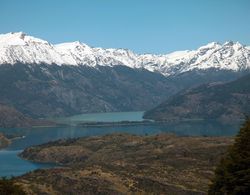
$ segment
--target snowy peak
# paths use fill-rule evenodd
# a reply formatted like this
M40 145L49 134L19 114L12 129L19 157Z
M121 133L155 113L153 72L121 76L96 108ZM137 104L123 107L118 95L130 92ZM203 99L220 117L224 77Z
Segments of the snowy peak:
M37 43L48 44L48 42L41 39L36 38L31 36L29 36L22 32L18 32L14 33L13 32L5 34L0 34L0 45L26 45L33 44Z
M87 49L91 48L87 45L78 41L74 41L76 42L70 42L58 44L55 45L56 48L60 49L73 50L79 48L83 48L81 49L89 48Z
M92 53L92 49L88 45L81 43L78 41L74 42L72 42L66 43L58 44L54 46L55 50L59 53L62 59L63 63L63 64L74 65L81 65L87 58L91 58L90 54ZM89 63L85 65L92 65Z
M250 68L250 48L242 45L238 42L234 42L230 41L223 44L217 42L213 42L201 47L196 50L192 50L178 51L163 55L145 54L140 55L126 49L105 49L97 47L91 47L78 41L53 45L44 40L33 37L21 32L15 33L0 34L0 64L13 64L17 63L32 64L43 64L70 65L84 65L94 67L98 65L107 66L123 65L133 68L143 68L154 72L158 72L166 76L180 73L196 69L206 69L213 68L236 71Z
M14 64L20 62L20 63L29 64L39 64L43 63L48 64L62 64L63 62L60 55L57 51L55 51L54 47L46 41L30 36L29 36L22 32L17 32L19 33L9 33L0 35L0 64Z
M214 68L232 70L238 70L242 68L249 68L250 66L250 50L238 42L235 43L231 41L223 44L216 43L212 43L202 47L197 50L198 51L195 55L195 57L191 60L193 60L189 65L189 69L193 69L196 68L201 69Z
M91 66L102 65L106 66L123 65L133 67L133 64L136 64L136 59L137 59L136 55L132 52L128 50L122 49L113 49L93 48L91 47L78 41L74 42L58 44L54 46L57 52L61 55L64 62L64 64L75 65L84 65Z
M217 42L210 42L212 43L208 43L207 45L202 46L199 48L197 49L200 50L204 50L215 49L222 46L221 45L221 44Z

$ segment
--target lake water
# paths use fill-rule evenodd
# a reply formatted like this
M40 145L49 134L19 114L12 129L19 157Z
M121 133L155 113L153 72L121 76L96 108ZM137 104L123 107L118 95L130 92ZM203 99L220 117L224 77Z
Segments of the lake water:
M20 152L25 148L29 146L40 144L59 139L66 138L71 138L87 136L92 136L110 134L110 133L119 132L142 135L146 135L164 133L173 133L182 136L230 136L235 135L238 131L240 124L229 125L220 123L213 121L194 121L174 123L149 125L120 126L102 127L77 127L77 123L89 121L107 122L118 121L142 121L143 112L125 112L121 113L118 112L114 113L105 113L89 114L57 119L57 121L62 121L67 124L72 124L68 127L52 127L24 128L0 129L0 132L7 134L16 134L24 136L24 138L15 139L9 147L4 150L0 150L0 176L17 176L38 168L46 168L52 166L47 164L34 163L20 159L17 155Z
M17 156L22 150L0 150L0 177L5 176L9 177L14 176L21 175L29 171L34 170L40 168L47 168L52 166L53 165L42 163L33 163L22 159Z
M78 123L85 122L111 122L130 121L142 121L143 119L142 117L144 112L140 111L142 112L117 112L103 113L99 113L85 114L77 115L69 117L58 118L54 119L56 121L64 124L77 125Z

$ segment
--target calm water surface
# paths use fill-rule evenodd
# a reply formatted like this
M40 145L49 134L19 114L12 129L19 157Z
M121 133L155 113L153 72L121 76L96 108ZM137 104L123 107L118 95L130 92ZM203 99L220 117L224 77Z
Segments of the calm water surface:
M142 121L143 119L142 117L144 112L140 111L142 112L118 112L102 113L98 113L86 114L76 115L69 117L58 118L54 119L56 121L65 124L75 125L81 122L111 122L130 121Z
M71 138L87 136L92 136L110 134L110 133L119 132L142 135L146 135L164 133L172 133L183 136L230 136L235 135L238 131L240 124L229 125L220 123L213 121L204 121L173 123L153 125L120 126L106 127L76 127L77 123L89 121L107 122L128 121L141 121L142 119L143 112L129 112L119 113L106 113L88 114L73 116L72 117L56 119L58 121L62 121L67 124L72 124L68 127L51 127L29 128L31 129L24 128L0 129L0 132L3 132L7 134L17 134L25 137L13 140L12 144L4 150L0 150L0 176L14 176L21 175L29 171L39 168L46 168L52 166L46 164L34 163L20 159L17 155L20 152L25 148L29 146L40 144L63 138Z

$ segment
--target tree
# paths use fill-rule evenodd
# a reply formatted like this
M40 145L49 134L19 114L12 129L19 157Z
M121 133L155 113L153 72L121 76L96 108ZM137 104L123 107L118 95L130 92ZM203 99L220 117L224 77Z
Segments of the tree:
M250 195L250 118L248 118L242 126L237 136L236 136L234 144L229 148L225 156L221 160L215 171L215 176L210 186L208 194L213 195L221 194L244 195Z

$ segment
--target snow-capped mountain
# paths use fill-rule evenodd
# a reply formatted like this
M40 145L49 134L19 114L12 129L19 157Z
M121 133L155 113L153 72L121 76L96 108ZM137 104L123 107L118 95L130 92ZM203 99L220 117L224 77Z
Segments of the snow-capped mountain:
M94 67L97 65L107 66L124 65L133 68L144 68L153 72L158 72L166 76L180 73L196 69L206 70L204 69L214 68L224 70L230 70L234 71L243 70L250 68L250 47L244 46L237 42L227 42L223 44L213 42L194 50L179 51L164 55L144 54L137 54L129 50L123 49L107 49L91 47L85 44L78 42L64 43L54 45L46 41L19 32L17 33L0 34L0 64L13 64L17 63L30 64L45 64L68 65L75 65L73 66L84 65Z
M168 98L184 89L188 89L205 83L222 82L226 82L231 81L249 73L249 71L243 71L250 67L250 49L238 43L228 42L224 44L212 43L192 51L179 51L164 55L144 54L141 55L125 49L111 49L95 48L79 42L65 43L55 45L43 40L29 36L21 32L19 33L10 33L0 35L0 102L5 105L13 107L28 116L37 117L49 117L71 115L92 112L101 112L141 110L147 110L154 107Z

